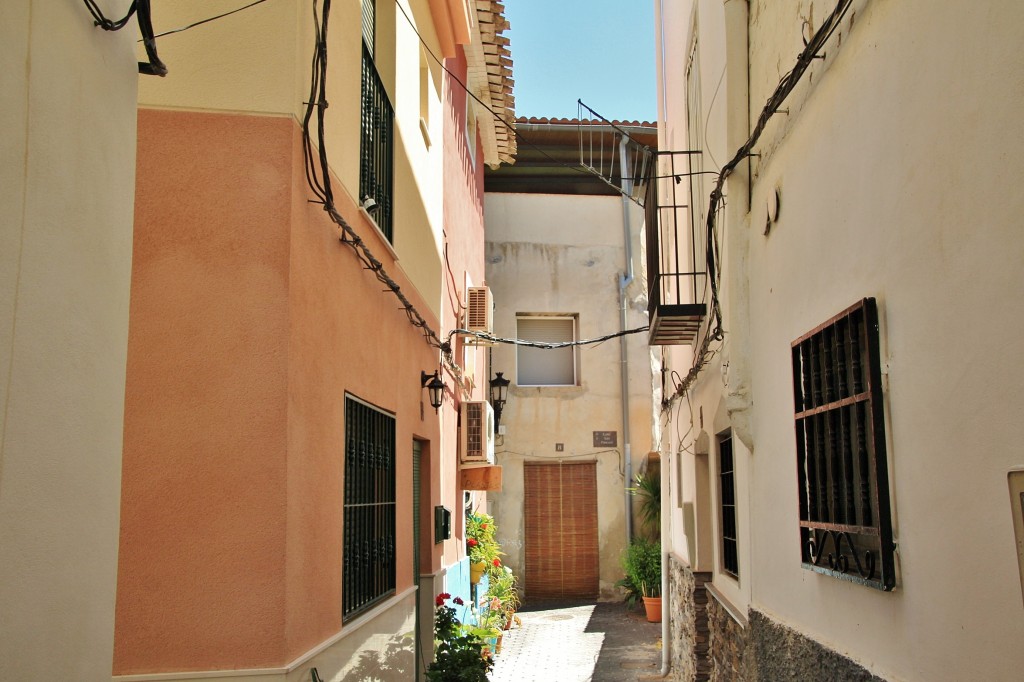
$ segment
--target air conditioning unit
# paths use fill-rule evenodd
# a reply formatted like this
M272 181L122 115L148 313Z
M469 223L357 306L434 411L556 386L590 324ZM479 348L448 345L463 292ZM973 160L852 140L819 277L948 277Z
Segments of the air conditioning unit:
M491 405L484 399L474 401L464 401L461 406L461 440L460 463L467 465L477 464L482 465L494 464L494 417Z
M467 287L467 308L465 318L465 328L470 331L482 332L493 335L493 299L489 286ZM492 342L467 334L465 341L468 345L492 345Z

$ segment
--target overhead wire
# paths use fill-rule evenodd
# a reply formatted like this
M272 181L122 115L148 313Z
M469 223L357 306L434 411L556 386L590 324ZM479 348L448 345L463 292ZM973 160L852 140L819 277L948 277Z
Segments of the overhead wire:
M714 188L711 193L706 221L706 260L711 288L711 306L714 326L709 322L706 333L696 353L690 370L676 391L674 398L684 395L700 373L717 351L710 348L712 342L725 339L722 324L719 288L720 284L720 249L717 233L718 214L725 201L724 183L741 161L749 157L771 118L777 113L782 104L794 89L815 59L822 58L819 53L840 24L851 6L853 0L838 0L836 7L809 39L805 41L804 49L797 56L796 64L781 80L767 100L752 131L745 142L719 172Z
M167 73L167 68L159 58L153 33L150 0L133 0L125 16L117 20L112 20L106 17L94 0L82 0L94 19L95 25L106 31L118 31L125 27L132 16L136 16L144 47L147 54L148 62L138 62L138 72L145 75L154 75L164 77Z

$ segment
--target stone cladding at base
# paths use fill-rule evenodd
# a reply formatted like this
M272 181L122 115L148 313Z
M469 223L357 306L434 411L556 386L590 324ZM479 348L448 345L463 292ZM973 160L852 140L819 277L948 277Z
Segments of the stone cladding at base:
M669 560L669 581L671 617L671 679L680 682L707 682L710 678L710 660L707 655L709 640L707 612L707 593L704 585L712 576L707 573L694 573L684 564L670 555Z
M785 680L842 680L846 682L886 682L854 661L754 609L747 611L748 622L741 625L704 586L711 580L711 573L693 573L686 565L670 555L669 565L671 679L675 682L779 682Z

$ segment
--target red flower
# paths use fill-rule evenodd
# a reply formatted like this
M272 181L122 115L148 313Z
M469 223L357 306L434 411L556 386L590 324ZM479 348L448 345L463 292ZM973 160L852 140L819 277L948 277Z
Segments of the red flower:
M477 540L473 539L474 538L470 538L467 540L467 544L469 547L473 547L478 544Z
M501 565L500 559L496 558L493 561L493 565L496 566L496 567Z
M457 604L458 605L464 605L464 601L459 597L458 596L453 599L453 603Z
M486 530L487 529L487 525L486 523L483 523L479 525L482 530Z
M441 593L437 595L435 602L437 607L443 606L445 601L452 596L448 593Z

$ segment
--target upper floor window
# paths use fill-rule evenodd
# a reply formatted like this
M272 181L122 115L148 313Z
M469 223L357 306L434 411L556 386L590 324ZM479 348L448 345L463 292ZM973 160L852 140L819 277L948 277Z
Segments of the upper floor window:
M517 384L521 386L573 386L578 384L577 359L577 347L573 346L551 349L546 349L517 345ZM577 317L565 315L559 316L549 316L523 315L517 317L517 338L521 340L548 343L572 342L577 340Z
M393 109L374 62L375 23L376 17L374 0L363 0L362 7L361 127L360 136L359 203L371 198L375 206L373 218L388 241L393 241L393 158L394 154Z
M802 563L807 568L885 590L893 589L895 577L879 354L879 324L875 299L864 299L792 343L792 357Z
M344 622L366 611L395 592L396 582L396 514L395 417L351 396L345 396L345 449L344 474L342 618Z

